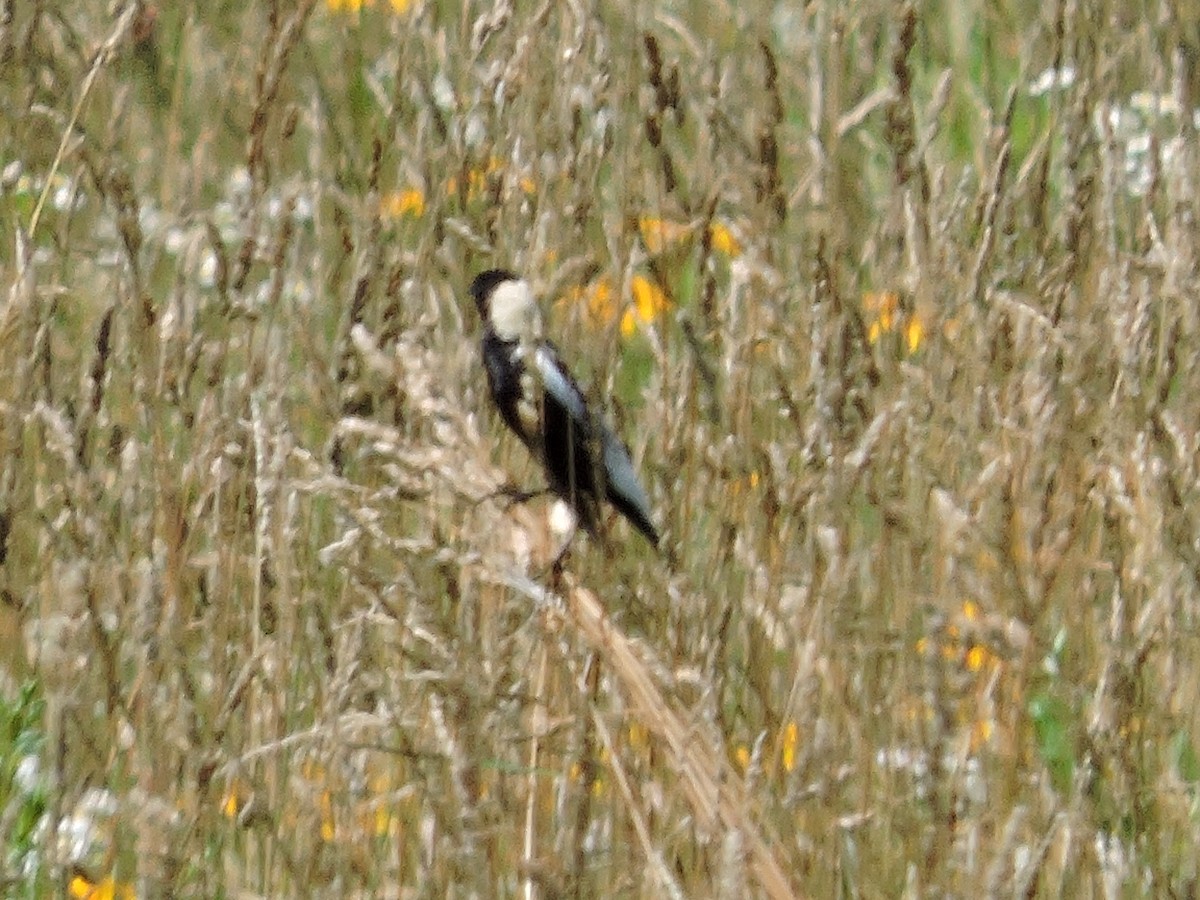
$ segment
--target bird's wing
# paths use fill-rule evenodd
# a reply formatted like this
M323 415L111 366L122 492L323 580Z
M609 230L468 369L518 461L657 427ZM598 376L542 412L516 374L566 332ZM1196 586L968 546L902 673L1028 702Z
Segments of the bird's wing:
M591 429L599 427L604 471L604 491L608 499L630 518L653 542L657 543L657 534L650 520L650 503L638 477L627 449L621 441L606 424L598 419L594 422L588 411L585 396L549 342L538 345L534 353L534 363L545 392L567 411L578 430L581 440L586 442L586 435L596 433Z
M604 464L607 490L612 498L620 497L644 519L648 521L650 516L650 502L640 483L627 449L617 436L608 428L602 425L602 433Z
M585 399L581 390L559 357L553 345L546 342L538 345L533 352L533 361L544 390L554 398L580 427L587 428L589 420Z

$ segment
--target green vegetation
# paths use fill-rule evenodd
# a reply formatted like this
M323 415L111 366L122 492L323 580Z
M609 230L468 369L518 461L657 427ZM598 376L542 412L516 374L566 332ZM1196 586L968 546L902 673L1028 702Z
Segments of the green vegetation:
M1197 2L1139 6L872 0L734 4L351 2L152 4L0 2L0 619L0 894L89 897L489 896L1189 896L1196 892L1200 627L1200 320L1197 316ZM545 497L510 505L501 488L540 488L538 469L488 410L467 283L494 264L523 271L540 290L552 335L632 445L668 549L661 557L615 518L603 543L577 537L561 575L546 570L558 546Z

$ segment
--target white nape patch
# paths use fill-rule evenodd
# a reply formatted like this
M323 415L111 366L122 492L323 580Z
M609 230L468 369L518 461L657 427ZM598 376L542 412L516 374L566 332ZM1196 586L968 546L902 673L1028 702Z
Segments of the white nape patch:
M504 340L522 339L527 340L539 339L542 331L540 313L528 283L522 279L515 279L502 282L495 287L489 299L489 313L492 326L497 336Z

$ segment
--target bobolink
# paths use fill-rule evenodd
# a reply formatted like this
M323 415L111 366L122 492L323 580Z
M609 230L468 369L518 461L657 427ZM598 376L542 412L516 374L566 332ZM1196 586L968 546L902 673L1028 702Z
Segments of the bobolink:
M556 347L543 337L540 312L528 283L508 270L494 269L479 273L469 288L483 322L482 355L493 403L506 423L545 468L551 490L571 506L583 527L593 535L598 530L600 499L606 499L656 547L660 537L650 518L649 500L637 477L627 449L608 426L589 408L584 394L560 358Z

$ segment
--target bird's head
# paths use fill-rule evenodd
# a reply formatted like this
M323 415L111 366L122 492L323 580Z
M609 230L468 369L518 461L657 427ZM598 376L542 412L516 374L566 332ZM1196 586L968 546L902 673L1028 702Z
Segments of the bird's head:
M530 340L540 338L542 330L540 312L528 283L508 270L490 269L476 276L469 289L482 319L501 340Z

